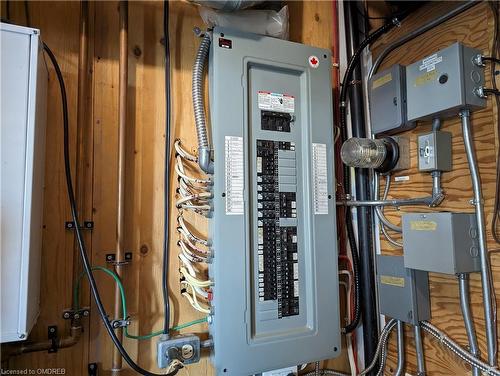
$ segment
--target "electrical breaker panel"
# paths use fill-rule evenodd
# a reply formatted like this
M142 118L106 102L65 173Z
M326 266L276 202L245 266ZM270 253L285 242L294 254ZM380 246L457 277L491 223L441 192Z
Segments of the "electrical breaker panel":
M334 183L331 59L329 51L273 38L215 28L209 62L211 133L214 150L214 196L210 235L215 255L209 269L210 277L214 282L210 331L214 344L212 357L218 374L247 375L340 355L340 337Z

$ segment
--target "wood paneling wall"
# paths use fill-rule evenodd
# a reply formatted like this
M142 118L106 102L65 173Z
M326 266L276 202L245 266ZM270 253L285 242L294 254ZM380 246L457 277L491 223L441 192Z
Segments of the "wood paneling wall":
M129 4L129 63L127 151L126 164L126 249L133 252L133 262L125 267L124 278L129 312L133 320L130 332L144 334L161 328L163 313L161 286L161 261L163 234L163 183L165 126L164 53L162 43L162 1L142 1ZM76 117L79 33L79 2L29 2L32 27L40 28L42 37L58 58L68 90L71 137L71 152L74 167L77 144L79 148L77 179L82 187L79 196L82 220L94 220L94 230L85 234L93 265L105 265L105 254L114 252L116 224L118 117L118 10L116 1L90 2L89 91L85 100L87 111L86 122L77 130ZM41 292L41 314L29 340L47 339L47 325L58 325L60 336L68 333L69 323L61 318L62 310L71 305L73 261L77 255L72 232L64 230L64 222L70 219L64 177L62 146L62 120L58 84L52 67L48 64L50 74L49 83L45 204ZM170 1L170 29L172 72L172 135L194 150L196 142L191 99L191 67L199 41L192 31L194 26L204 27L196 7L186 2ZM92 305L91 317L83 321L84 329L83 337L75 347L59 350L56 354L34 353L11 358L9 365L11 369L64 368L67 375L87 375L87 363L98 362L99 374L110 374L112 345L99 318L86 286L81 297L82 305ZM290 2L290 34L292 40L330 49L332 38L332 4L327 1ZM178 271L175 224L176 208L171 211L171 245L172 259L170 274L174 325L200 317L179 294ZM134 341L125 339L125 346L142 367L156 371L156 340ZM108 314L113 314L114 285L108 276L95 273ZM201 361L180 373L188 375L213 375L213 371L206 354ZM11 18L20 25L25 23L23 2L10 1ZM346 369L345 352L338 360L328 362L329 366ZM191 328L195 332L205 332L206 324ZM202 231L207 227L203 220L198 220L197 224ZM172 178L171 183L173 198L176 181ZM122 375L133 374L125 369Z
M385 59L381 69L386 68L396 63L407 65L457 41L481 50L486 55L490 54L493 37L493 18L487 2L480 2L471 9L398 48ZM500 259L499 255L500 245L494 242L491 233L491 225L495 192L496 151L498 146L498 136L496 132L496 111L493 99L489 98L485 109L473 112L471 116L474 142L477 153L485 203L488 242L496 291L500 288ZM458 116L443 121L443 130L453 133L453 172L443 173L443 186L447 198L437 210L442 211L473 212L473 208L469 202L472 197L471 181L462 139L460 120ZM456 277L430 273L430 284L432 317L431 322L465 347L468 343L459 305L458 287ZM431 192L431 179L429 173L418 173L416 153L416 135L430 131L430 122L419 122L416 130L406 133L411 139L412 166L410 170L398 173L398 175L409 175L409 181L395 182L393 176L390 198L413 197L427 195ZM450 9L456 6L455 2L431 2L407 18L400 28L394 29L373 46L372 52L375 57L383 48L400 37L404 33L410 31ZM424 343L428 375L465 375L470 373L470 369L447 352L435 341L424 335ZM480 278L479 273L473 273L471 277L471 305L482 357L486 360L485 331ZM412 331L406 331L407 373L416 374L414 342ZM422 207L403 208L399 211L387 210L388 216L394 223L399 223L402 211L424 212L430 210ZM383 254L402 254L402 250L396 249L381 237ZM396 357L395 347L391 346L387 374L394 369ZM486 68L486 86L491 87L490 64ZM393 346L395 341L392 337Z

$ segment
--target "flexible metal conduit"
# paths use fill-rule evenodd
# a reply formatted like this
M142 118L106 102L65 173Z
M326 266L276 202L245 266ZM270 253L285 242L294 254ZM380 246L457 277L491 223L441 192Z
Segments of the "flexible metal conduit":
M488 375L495 376L500 376L500 371L493 366L491 366L477 358L472 354L467 351L451 339L443 332L428 322L423 321L420 323L422 330L423 330L431 335L444 347L455 354L458 357L472 366L477 367Z
M392 319L388 322L387 322L382 331L379 338L374 356L369 366L364 370L360 372L357 376L363 376L371 372L376 365L379 357L383 358L387 356L387 343L391 332L397 324L397 320ZM341 372L329 369L320 370L320 374L325 375L347 376L351 376L350 374L346 374ZM382 359L382 362L377 373L377 375L383 374L383 370L385 363L385 359ZM306 374L305 376L316 376L316 370Z
M488 363L492 366L496 366L497 350L497 338L495 313L496 309L496 303L493 298L492 291L493 284L486 240L485 224L484 219L484 206L480 178L471 131L470 118L470 114L468 110L462 110L460 113L464 143L466 153L472 182L474 195L473 202L475 208L475 212L478 232L481 269L481 278L483 294L483 300L488 356Z
M398 357L397 368L395 371L394 376L404 376L405 356L404 333L404 324L402 321L398 321L397 324L397 341Z
M209 32L206 32L203 37L197 53L192 72L192 91L193 105L195 120L195 124L198 141L198 164L203 171L209 174L213 174L214 167L210 157L210 148L207 131L206 122L206 118L204 106L203 88L204 76L204 69L208 56L211 43L211 36Z
M465 273L460 273L462 274L458 274L459 289L460 299L460 304L467 334L470 351L475 357L479 357L479 350L470 307L470 299L469 278L469 274ZM473 376L480 376L480 371L477 367L473 367Z

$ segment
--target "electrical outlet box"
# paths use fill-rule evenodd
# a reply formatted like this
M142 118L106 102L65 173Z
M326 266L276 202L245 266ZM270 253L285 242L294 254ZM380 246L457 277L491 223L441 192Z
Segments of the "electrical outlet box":
M458 42L406 67L407 107L409 121L426 120L456 116L460 110L465 109L474 110L484 108L486 104L486 99L480 97L474 92L485 84L484 68L475 64L473 60L482 51L465 46Z
M159 368L167 368L173 359L168 350L174 349L175 353L183 364L190 364L198 362L200 359L200 338L196 335L191 335L180 335L166 339L161 337L157 344L157 362Z
M418 135L418 167L420 172L437 171L452 171L452 135L450 132L438 131L434 131L429 133Z
M377 255L377 276L379 307L380 313L413 325L417 325L419 321L430 319L430 305L428 277L428 273L423 271L409 269L404 266L403 256L395 256Z
M340 316L338 290L338 277L334 183L333 122L330 51L278 39L215 27L209 61L210 119L214 158L213 212L209 232L214 250L213 262L209 266L209 276L214 282L211 304L213 315L209 329L213 342L212 359L217 374L246 376L267 371L339 356L341 351Z
M407 121L407 108L405 67L400 65L394 65L388 69L378 73L373 76L369 83L370 115L372 133L376 135L383 134L390 135L406 131L415 127L416 123Z
M403 214L402 219L404 254L404 267L425 271L448 274L476 272L480 271L479 242L475 214L442 212L440 213L413 213Z

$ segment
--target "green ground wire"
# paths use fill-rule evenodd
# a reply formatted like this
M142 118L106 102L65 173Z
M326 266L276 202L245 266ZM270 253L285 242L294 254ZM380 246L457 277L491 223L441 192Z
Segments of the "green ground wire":
M101 271L107 274L113 278L117 284L119 288L121 297L122 305L123 319L127 319L126 297L123 285L118 275L105 267L97 266L92 267L92 271ZM159 331L155 332L145 335L133 335L128 333L128 328L126 325L124 332L126 337L129 338L139 340L149 339L163 334L163 331ZM85 276L85 272L82 272L79 276L75 285L74 292L74 306L77 311L79 308L79 296L81 281L84 276ZM175 331L198 324L202 323L207 322L207 317L199 319L189 322L170 328Z

